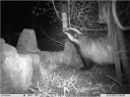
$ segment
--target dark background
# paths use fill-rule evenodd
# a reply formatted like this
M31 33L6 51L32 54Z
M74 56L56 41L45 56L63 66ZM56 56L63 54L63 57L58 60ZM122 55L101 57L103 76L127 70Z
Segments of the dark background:
M53 45L51 44L56 45L54 42L50 44L48 44L47 42L50 42L50 40L46 37L45 32L49 37L53 38L57 38L56 34L58 37L63 38L61 37L63 34L61 30L58 30L62 28L61 22L57 21L54 22L55 16L53 16L54 14L54 9L46 12L38 10L38 8L45 8L45 10L47 10L52 7L52 3L48 3L51 1L1 1L1 37L5 39L6 43L7 43L16 47L20 34L24 28L30 28L35 30L36 35L38 42L38 47L43 50L47 50L49 49L44 47L49 47ZM129 42L130 38L130 35L129 30L124 32L127 39L126 42ZM130 18L129 17L130 14L128 14L127 22L128 22ZM41 31L40 27L42 27L42 29L43 31ZM44 44L43 41L47 43L47 44ZM130 4L130 3L126 2L128 4ZM39 14L41 15L37 15L37 13ZM118 2L121 3L123 2ZM50 4L49 6L47 5ZM43 13L45 14L40 14ZM123 3L125 3L124 1ZM128 12L130 12L129 10ZM47 46L44 46L45 45ZM44 31L44 33L43 32Z
M22 1L24 2L14 1L16 2L10 1L2 1L1 4L1 37L5 39L6 42L10 44L15 46L18 38L19 36L19 32L21 32L22 31L24 27L32 28L33 27L32 22L33 17L32 16L32 12L33 6L34 6L36 2L26 2Z
M54 10L51 10L46 12L38 10L38 8L45 8L45 10L46 10L52 7L52 5L46 6L48 5L50 1L1 1L1 37L5 39L6 43L10 44L11 45L16 46L17 44L18 39L20 34L24 28L30 28L35 30L37 39L39 41L44 38L48 38L44 35L45 32L48 36L52 36L52 32L56 30L55 27L58 23L57 22L53 22L54 20L54 18L52 16L54 12ZM42 28L42 30L45 31L43 34L40 28L41 26ZM41 15L40 13L44 13L42 14ZM40 14L39 16L38 14L36 13Z

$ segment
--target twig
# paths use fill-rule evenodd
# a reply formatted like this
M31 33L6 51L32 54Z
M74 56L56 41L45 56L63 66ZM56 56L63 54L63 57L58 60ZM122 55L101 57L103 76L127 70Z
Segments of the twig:
M69 21L68 21L71 28L71 25L70 20L71 22L70 17L70 0L68 0L68 13L69 17L68 15L69 20L68 18Z
M123 85L129 87L130 87L130 85L126 85L118 81L112 77L108 75L105 76L111 79L117 83L121 85Z
M52 0L52 3L55 11L59 19L62 21L62 20L59 15L54 3L54 0Z
M64 44L55 40L51 38L45 33L44 32L42 28L40 27L41 30L45 36L46 36L51 40L57 43L61 44L61 46L64 46Z
M35 90L31 88L28 88L29 90L35 93L39 94L40 93Z

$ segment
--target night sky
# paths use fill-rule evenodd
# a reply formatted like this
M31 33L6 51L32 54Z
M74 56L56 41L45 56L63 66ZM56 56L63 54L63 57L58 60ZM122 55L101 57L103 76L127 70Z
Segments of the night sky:
M35 7L39 4L43 4L42 5L43 8L45 4L46 6L47 1L40 2L38 1L30 1L32 2L28 1L2 1L1 4L1 37L4 38L6 42L10 44L15 46L20 34L24 28L30 28L34 29L37 27L35 26L41 25L45 27L43 28L48 28L47 25L49 25L50 18L44 14L37 17L33 14L32 13L32 12L34 8ZM10 41L8 37L11 37L11 39ZM39 36L41 36L40 34L39 32ZM33 20L34 18L34 22ZM45 25L47 26L44 26ZM38 38L38 35L37 36Z
M46 5L48 4L48 1L2 1L1 4L1 37L4 38L7 43L12 45L15 46L16 46L18 39L20 34L24 28L30 28L35 30L37 39L39 40L43 38L44 37L39 28L39 26L42 26L43 30L47 32L44 32L48 34L48 35L53 33L57 31L54 30L54 27L56 30L55 24L57 25L58 23L53 23L53 25L49 24L51 23L49 22L54 20L51 18L50 17L54 11L52 12L53 11L37 16L33 14L32 13L33 9L34 11L34 7L41 8L46 8L48 9ZM52 7L52 6L53 5L49 6ZM128 31L127 33L129 34ZM128 36L130 35L125 35ZM36 12L38 12L37 10ZM9 38L10 36L10 40Z
M23 29L19 29L27 25L29 25L29 23L31 24L32 15L32 11L33 7L34 6L36 2L22 2L16 1L18 2L14 1L16 2L10 1L12 2L7 1L3 2L2 0L1 5L1 16L2 24L1 22L2 28L2 34L8 33L9 34L12 32L19 31ZM30 26L31 28L31 25Z

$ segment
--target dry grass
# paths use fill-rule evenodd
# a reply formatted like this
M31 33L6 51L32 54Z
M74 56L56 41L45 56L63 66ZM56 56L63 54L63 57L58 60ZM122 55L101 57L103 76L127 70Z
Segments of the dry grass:
M28 89L32 91L32 92L40 95L40 97L62 97L79 96L89 96L93 95L96 96L101 94L102 93L110 93L114 94L113 88L115 87L115 84L111 85L112 84L104 84L100 82L100 83L98 82L94 84L93 84L91 80L87 81L89 80L82 79L78 77L80 76L76 75L72 74L73 75L68 74L70 75L63 76L66 74L62 73L62 74L50 71L49 69L42 68L41 71L41 75L42 73L40 81L35 85L32 85L34 86Z

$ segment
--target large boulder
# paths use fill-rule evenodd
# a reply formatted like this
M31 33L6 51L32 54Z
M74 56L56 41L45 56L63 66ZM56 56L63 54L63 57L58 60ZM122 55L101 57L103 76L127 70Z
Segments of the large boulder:
M27 28L23 29L23 30L20 35L17 45L17 47L16 47L18 51L23 51L30 52L28 51L33 52L37 52L41 51L38 49L36 35L35 36L35 31L32 29L25 29Z
M1 52L1 57L2 57L0 61L1 61L0 68L1 66L1 93L24 93L28 88L31 84L32 77L33 75L32 57L29 55L18 54L18 53L15 47L12 46L8 44L4 43L1 42L1 49L0 54Z

